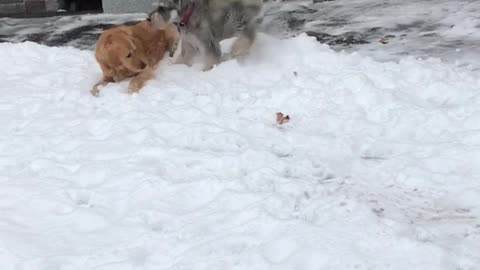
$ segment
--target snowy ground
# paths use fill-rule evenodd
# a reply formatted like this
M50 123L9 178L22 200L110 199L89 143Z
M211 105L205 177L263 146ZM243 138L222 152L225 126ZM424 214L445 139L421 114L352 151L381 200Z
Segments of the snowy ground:
M327 43L337 50L355 51L382 61L389 60L397 60L409 55L423 58L437 57L459 66L479 71L480 67L478 59L480 55L480 2L473 0L386 0L382 1L372 0L346 0L324 1L320 0L318 4L311 1L292 1L287 4L278 3L271 6L267 12L267 31L287 35L306 31L310 34L317 37L319 41Z
M123 14L119 15L105 14L96 14L94 15L86 15L64 16L37 18L0 18L0 42L19 42L30 41L50 46L69 46L81 49L86 49L93 50L98 37L102 31L115 25L120 24L140 21L146 18L146 14Z
M92 97L88 91L101 75L92 51L66 47L49 47L30 42L18 44L0 43L0 67L2 74L0 105L0 202L0 264L2 270L153 269L308 269L477 270L480 264L480 81L475 69L433 59L424 60L398 56L397 62L387 62L358 53L338 52L304 34L283 40L261 34L250 57L243 63L229 61L208 72L170 64L167 58L160 68L157 77L137 96L126 95L127 82L106 87L99 98ZM289 114L293 120L282 126L275 125L275 113L279 111Z
M359 55L339 54L305 36L282 41L262 36L250 59L241 66L232 60L207 73L166 63L160 68L158 79L148 85L140 95L133 97L126 94L126 83L108 86L99 98L93 98L88 91L101 74L91 52L68 48L51 48L31 43L0 45L0 62L4 75L0 105L2 125L0 171L0 264L3 269L395 269L476 269L480 263L479 175L480 146L479 81L473 74L436 61L406 59L399 63L380 63ZM275 126L274 115L277 110L290 114L293 121L282 127Z

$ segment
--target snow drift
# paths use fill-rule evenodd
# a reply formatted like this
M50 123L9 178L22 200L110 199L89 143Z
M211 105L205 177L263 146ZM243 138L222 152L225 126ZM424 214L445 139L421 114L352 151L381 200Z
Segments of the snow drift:
M32 43L0 44L0 66L2 73L0 105L0 264L3 270L80 269L383 269L474 269L480 265L480 183L480 80L473 73L433 60L404 59L397 63L380 63L360 55L335 52L303 35L285 41L261 35L251 55L244 62L228 61L209 72L163 63L152 81L136 97L126 94L127 82L108 85L97 99L88 92L101 75L92 52L68 48L51 48ZM281 127L274 124L277 111L289 114L293 120Z

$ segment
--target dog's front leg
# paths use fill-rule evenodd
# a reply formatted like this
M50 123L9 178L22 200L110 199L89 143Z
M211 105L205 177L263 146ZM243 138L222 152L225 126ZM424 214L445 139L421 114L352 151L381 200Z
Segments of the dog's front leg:
M99 82L94 85L91 91L90 91L93 96L98 97L100 92L100 87L102 87L106 86L109 82L113 82L113 78L105 77L103 77Z
M204 45L205 59L205 65L203 69L203 71L207 71L212 69L215 65L219 64L221 59L221 53L220 46L219 42L218 42L214 40L209 40L201 43L205 44Z
M253 32L249 32L245 34L240 35L237 40L233 43L232 47L231 54L233 58L237 58L246 56L249 52L254 42L255 38L255 34L254 30L249 30Z
M144 86L146 82L154 77L154 73L153 69L149 66L148 66L130 81L128 89L129 93L131 94L139 92Z
M195 56L196 52L196 48L189 42L185 40L182 40L181 45L181 52L177 59L176 58L175 64L184 64L190 67L191 66L193 65L193 60Z
M254 26L253 24L248 26L244 29L242 31L238 36L237 41L236 39L232 46L231 52L226 59L236 58L237 60L242 61L244 58L249 52L256 38L255 25Z

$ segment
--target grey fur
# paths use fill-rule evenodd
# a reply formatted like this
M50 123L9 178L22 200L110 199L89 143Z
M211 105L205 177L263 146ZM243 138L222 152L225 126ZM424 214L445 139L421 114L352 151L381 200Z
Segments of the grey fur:
M246 55L255 40L257 28L263 5L263 0L189 0L161 0L157 13L164 18L165 21L171 21L173 9L177 10L179 16L172 21L179 23L185 12L186 6L191 2L194 6L190 19L185 26L179 28L181 39L181 51L176 63L192 65L194 57L199 53L203 53L205 57L205 63L204 70L208 70L212 68L222 60L220 48L220 41L237 36L238 38L233 45L231 55L222 58L239 57Z

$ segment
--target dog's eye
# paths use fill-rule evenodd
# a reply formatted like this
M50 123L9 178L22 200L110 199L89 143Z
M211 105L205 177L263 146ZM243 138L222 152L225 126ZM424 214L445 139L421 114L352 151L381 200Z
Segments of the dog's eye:
M129 54L128 53L127 58L129 58L133 55L132 54L130 51Z

